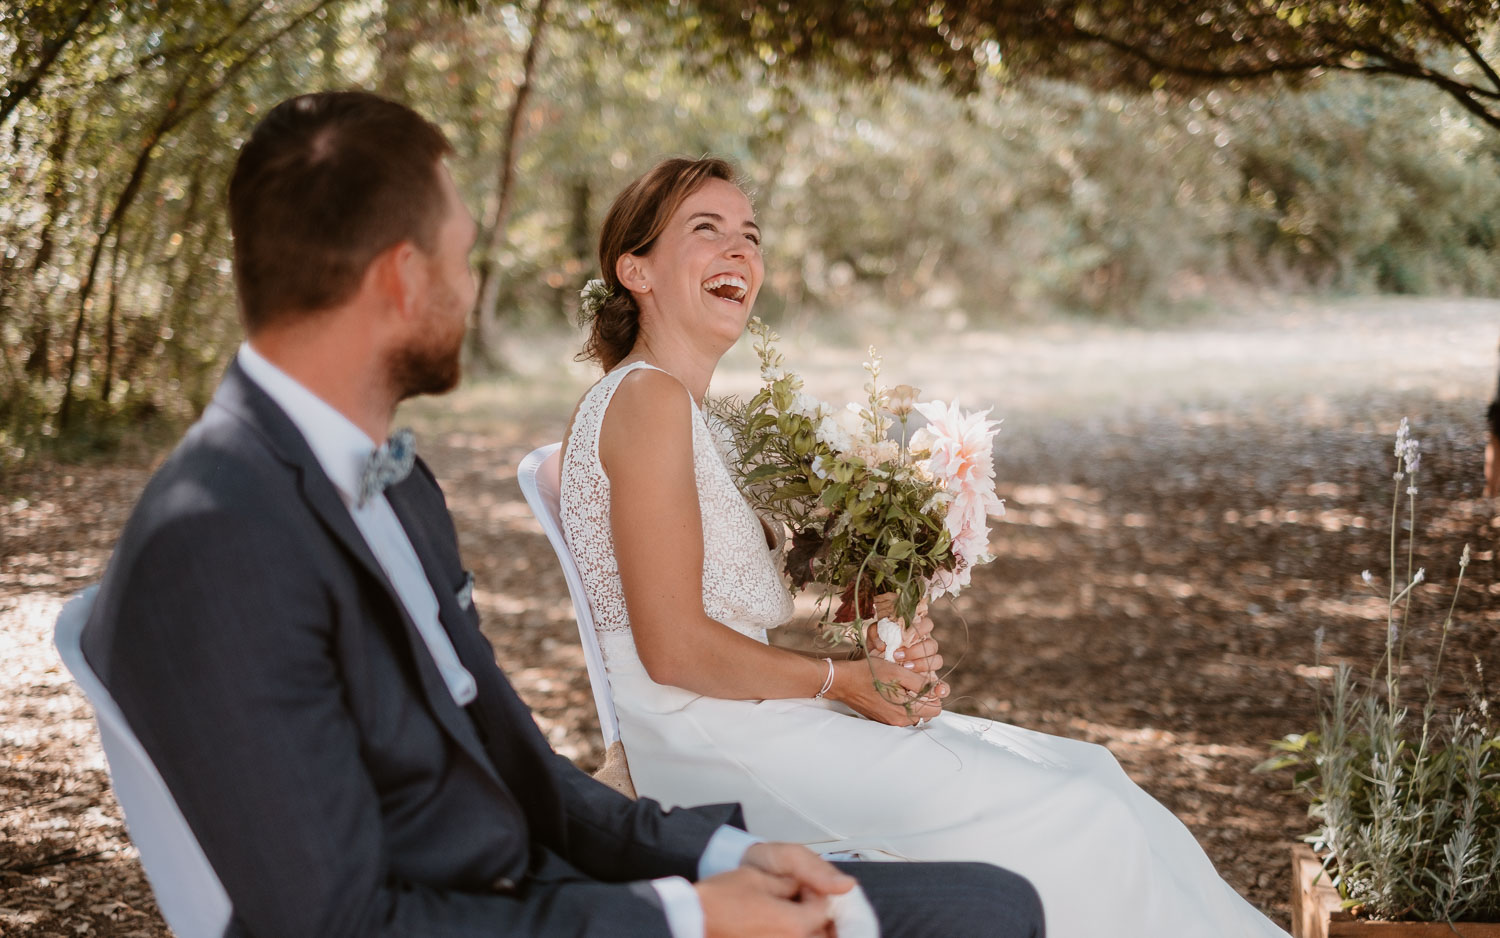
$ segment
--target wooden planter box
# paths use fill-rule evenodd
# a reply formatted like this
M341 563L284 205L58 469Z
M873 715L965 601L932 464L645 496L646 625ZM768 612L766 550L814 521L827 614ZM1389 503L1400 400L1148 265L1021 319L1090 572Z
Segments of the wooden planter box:
M1292 850L1293 884L1292 909L1292 933L1295 938L1456 938L1500 938L1500 924L1474 923L1424 923L1380 922L1361 920L1340 909L1341 900L1337 891L1321 873L1321 863L1307 844L1297 844Z

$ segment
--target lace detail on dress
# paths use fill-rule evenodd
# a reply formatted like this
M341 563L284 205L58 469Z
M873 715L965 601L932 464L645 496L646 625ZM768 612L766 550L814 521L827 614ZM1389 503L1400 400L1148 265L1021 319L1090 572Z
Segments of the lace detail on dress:
M765 643L767 630L789 619L792 612L792 599L780 576L780 547L768 549L760 522L737 488L703 413L692 402L694 466L704 538L703 607L707 616ZM585 394L574 421L561 468L561 518L563 530L589 597L606 664L614 666L624 654L634 657L633 641L628 640L629 620L615 556L610 520L610 485L598 455L599 435L607 408L623 376L638 367L655 367L638 361L606 375Z

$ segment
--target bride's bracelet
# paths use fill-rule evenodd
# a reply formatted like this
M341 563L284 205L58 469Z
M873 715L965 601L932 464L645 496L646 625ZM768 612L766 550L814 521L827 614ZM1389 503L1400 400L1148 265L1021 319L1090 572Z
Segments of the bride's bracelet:
M820 690L814 695L814 699L823 699L832 686L834 681L834 665L831 657L826 657L822 659L827 665L827 675Z

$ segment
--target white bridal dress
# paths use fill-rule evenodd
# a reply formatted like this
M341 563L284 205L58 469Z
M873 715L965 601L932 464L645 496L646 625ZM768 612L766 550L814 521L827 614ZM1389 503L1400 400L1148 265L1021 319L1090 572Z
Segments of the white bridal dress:
M632 778L637 791L668 806L740 801L750 831L766 838L922 860L977 860L996 864L1026 876L1041 893L1051 938L1234 938L1285 935L1224 882L1184 824L1130 780L1107 748L947 712L921 729L880 724L826 699L743 701L708 697L651 681L636 653L612 545L609 483L598 458L599 429L618 383L637 363L608 374L583 397L560 468L562 524L592 603ZM767 547L762 526L737 489L704 416L693 406L694 458L704 540L703 605L708 616L758 641L791 616L791 599L779 575L779 555Z

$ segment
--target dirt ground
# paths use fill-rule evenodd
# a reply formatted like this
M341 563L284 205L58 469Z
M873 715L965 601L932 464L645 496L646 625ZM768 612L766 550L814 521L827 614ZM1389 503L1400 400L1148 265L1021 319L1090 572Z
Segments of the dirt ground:
M1391 489L1390 439L1404 414L1423 443L1418 555L1429 581L1419 592L1412 640L1430 637L1450 596L1463 543L1474 551L1446 660L1500 674L1500 587L1495 556L1500 523L1494 504L1479 498L1482 410L1492 388L1500 302L1350 302L1276 309L1148 330L1072 325L1009 334L948 323L946 329L894 340L883 322L832 339L788 328L787 359L823 397L855 396L865 342L879 340L892 352L886 375L987 406L1006 418L996 460L1009 513L993 532L997 561L975 573L973 587L937 614L959 711L1106 744L1134 778L1189 824L1231 885L1285 926L1288 919L1288 847L1309 825L1286 775L1252 774L1274 738L1309 728L1315 702L1314 631L1323 629L1322 666L1346 660L1368 671L1382 646ZM136 449L101 464L36 466L0 483L0 934L166 936L110 790L88 707L55 658L49 630L64 597L99 576L122 523L161 452ZM599 763L600 741L564 581L513 480L516 463L533 447L557 438L569 405L589 376L567 360L564 340L527 339L511 348L518 376L410 408L422 451L446 488L496 654L556 748L588 769ZM735 350L714 390L742 390L754 379L745 350ZM1376 590L1360 581L1365 568L1376 574Z

